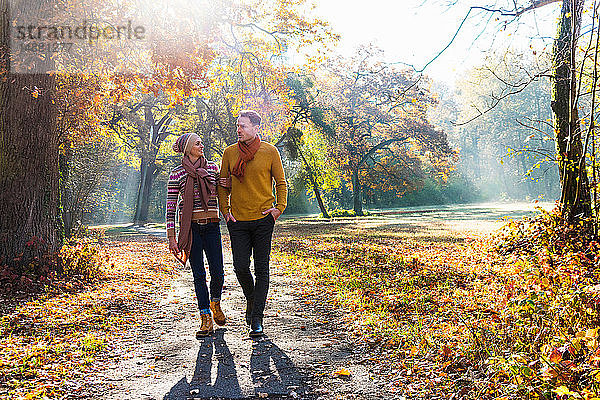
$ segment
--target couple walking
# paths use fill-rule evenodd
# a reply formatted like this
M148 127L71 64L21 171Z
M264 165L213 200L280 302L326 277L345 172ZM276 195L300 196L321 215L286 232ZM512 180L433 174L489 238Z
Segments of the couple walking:
M224 280L222 245L219 223L219 208L225 220L230 235L234 270L246 299L245 319L250 328L249 335L253 337L263 336L263 318L269 285L269 262L274 224L286 207L287 189L281 158L277 148L261 140L259 134L261 118L257 111L243 110L238 114L237 125L238 142L226 148L223 154L220 171L214 162L206 160L203 153L204 148L199 136L194 133L183 134L176 141L172 149L183 154L182 164L172 170L168 183L166 209L167 234L170 250L183 265L189 260L193 273L195 290L201 317L201 327L195 336L202 337L213 333L213 320L219 325L226 324L226 318L220 306L220 301ZM206 254L210 275L210 287L207 288L203 254ZM179 212L180 230L177 239L175 233L175 215ZM254 261L254 277L250 269L251 254ZM276 195L272 195L274 179Z

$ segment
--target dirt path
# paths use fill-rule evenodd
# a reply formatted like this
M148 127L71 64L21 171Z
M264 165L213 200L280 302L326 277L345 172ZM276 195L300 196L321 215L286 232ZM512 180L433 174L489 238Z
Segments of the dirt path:
M302 298L295 277L287 275L272 259L270 296L265 316L265 337L259 340L249 340L243 316L245 302L233 271L230 248L226 229L222 229L225 255L225 287L221 304L229 320L225 328L220 328L210 337L198 340L194 337L199 324L198 310L195 302L191 270L183 270L175 280L165 284L164 292L144 298L137 312L144 314L143 322L123 335L112 345L102 372L87 382L89 397L111 400L121 399L168 400L207 399L248 399L261 398L286 399L397 399L382 378L385 366L374 367L369 361L372 357L361 344L353 342L350 327L341 325L339 312L331 309L326 302L315 299L308 303ZM342 368L350 372L350 377L336 375Z

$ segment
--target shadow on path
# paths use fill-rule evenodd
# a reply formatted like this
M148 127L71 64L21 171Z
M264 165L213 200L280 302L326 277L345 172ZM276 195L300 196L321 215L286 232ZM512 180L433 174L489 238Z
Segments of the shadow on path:
M258 395L262 393L266 393L270 395L288 395L292 394L291 398L295 398L294 394L301 396L305 394L305 387L304 382L307 377L301 374L288 356L266 336L261 339L254 341L252 345L252 352L250 360L250 371L254 388L254 394Z
M194 375L189 383L185 377L175 384L168 393L164 396L164 400L186 400L190 398L207 398L216 397L236 399L243 398L238 379L235 365L233 357L225 341L224 336L225 329L217 329L213 335L199 340L200 346L197 358ZM216 380L212 383L213 354L217 361Z
M216 399L241 399L268 396L299 398L307 393L305 386L306 377L300 373L289 357L267 337L252 342L252 353L250 358L249 371L242 361L241 376L238 375L234 359L224 338L225 329L219 329L211 336L201 339L194 374L190 381L185 377L178 381L163 398L163 400ZM213 365L216 358L216 377Z

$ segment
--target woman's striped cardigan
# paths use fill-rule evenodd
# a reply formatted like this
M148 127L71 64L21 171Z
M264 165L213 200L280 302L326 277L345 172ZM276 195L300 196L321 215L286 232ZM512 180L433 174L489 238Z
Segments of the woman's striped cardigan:
M170 237L175 237L175 227L176 213L181 219L181 213L183 209L183 198L185 189L185 185L188 174L181 164L171 171L167 187L166 212L166 223L167 235ZM202 203L201 198L197 184L194 184L194 191L193 220L211 218L219 218L218 205L216 186L212 187L208 202L208 211L205 211ZM214 162L208 161L206 169L215 179L218 183L219 173L219 168Z

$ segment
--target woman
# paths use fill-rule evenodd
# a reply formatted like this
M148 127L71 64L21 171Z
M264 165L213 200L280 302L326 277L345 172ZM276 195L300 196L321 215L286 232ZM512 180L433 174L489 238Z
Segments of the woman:
M198 135L194 133L187 133L180 136L173 145L173 150L183 154L182 163L171 171L167 189L166 216L167 235L169 240L169 249L183 265L189 259L193 273L195 290L201 317L201 327L195 336L200 337L207 336L213 332L213 321L222 326L227 322L220 306L220 299L224 281L222 246L219 222L216 184L219 173L218 166L204 157L203 146ZM208 261L210 274L210 303L203 258L203 251ZM175 213L179 210L180 231L176 241L175 237Z

